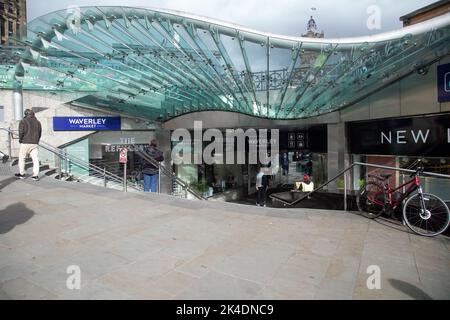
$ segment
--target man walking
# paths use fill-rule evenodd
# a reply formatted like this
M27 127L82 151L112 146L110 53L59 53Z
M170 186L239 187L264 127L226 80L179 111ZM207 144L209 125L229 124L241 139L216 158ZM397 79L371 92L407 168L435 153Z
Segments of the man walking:
M42 131L40 122L36 119L35 114L31 109L25 110L25 115L24 119L20 121L19 128L19 141L20 145L19 154L19 173L14 175L18 178L23 179L25 178L25 160L29 155L32 159L33 165L33 174L32 179L38 182L39 178L39 167L40 167L38 155L39 143L41 136Z
M158 187L157 185L159 174L158 167L142 158L143 161L142 166L142 172L144 180L144 192L157 192ZM150 143L150 145L145 148L144 151L148 156L157 161L161 163L164 159L163 154L157 147L157 142L154 138Z

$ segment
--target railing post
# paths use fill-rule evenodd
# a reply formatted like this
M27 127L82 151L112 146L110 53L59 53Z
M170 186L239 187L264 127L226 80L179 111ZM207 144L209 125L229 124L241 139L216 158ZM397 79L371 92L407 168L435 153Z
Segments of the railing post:
M104 187L107 188L106 172L106 168L103 168L103 173L104 183Z
M127 192L127 165L128 164L124 163L124 172L123 183L124 183L123 187L123 191L126 192Z
M347 211L347 172L349 171L345 171L344 176L344 211Z
M8 136L8 152L9 160L12 161L12 144L13 134L11 130L11 126L10 128L9 126L7 134Z
M161 165L162 164L158 163L158 193L161 193Z
M59 155L57 154L53 155L55 156L55 165L57 169L58 179L61 180L61 159Z
M188 197L188 191L186 185L185 187L185 199L189 198Z
M64 159L65 161L64 160L65 167L65 171L67 175L68 173L68 163L67 150L64 150Z

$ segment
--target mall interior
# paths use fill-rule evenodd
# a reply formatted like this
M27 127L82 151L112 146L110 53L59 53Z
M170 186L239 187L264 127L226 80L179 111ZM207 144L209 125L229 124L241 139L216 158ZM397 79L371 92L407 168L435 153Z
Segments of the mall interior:
M450 1L439 1L402 16L403 28L370 36L338 39L327 38L326 30L320 30L320 21L310 18L301 37L289 37L267 33L186 13L167 10L124 7L84 7L52 12L30 22L23 28L25 19L16 17L17 24L11 22L14 16L22 14L25 1L16 1L17 13L7 1L1 3L0 92L0 127L15 132L26 108L34 110L42 125L42 140L66 154L62 162L50 148L40 148L41 162L51 168L59 167L59 178L104 184L93 172L103 170L118 178L125 177L131 188L142 184L139 178L139 157L130 149L126 166L119 162L119 149L133 145L139 151L155 138L165 157L158 192L194 198L195 193L209 199L254 204L257 164L174 164L170 153L178 142L171 139L174 129L185 128L193 133L195 121L201 121L203 130L217 129L224 133L229 129L279 129L279 169L270 179L270 192L289 191L307 172L316 186L325 183L355 161L380 165L406 168L419 158L424 160L426 171L449 175L450 169ZM349 182L339 179L325 187L328 193L358 190L374 169L354 166ZM450 180L425 177L425 189L450 201ZM4 156L17 157L19 142L5 130L0 131L0 150ZM391 181L398 184L403 177L394 171ZM93 123L99 119L108 122L101 127ZM194 147L184 146L183 152L191 152ZM74 119L84 120L77 125ZM248 142L244 151L248 155Z

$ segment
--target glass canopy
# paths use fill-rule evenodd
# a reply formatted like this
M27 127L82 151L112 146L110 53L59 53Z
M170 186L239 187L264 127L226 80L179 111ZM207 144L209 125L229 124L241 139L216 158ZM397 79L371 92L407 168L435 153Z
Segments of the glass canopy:
M238 112L265 118L290 119L313 117L341 109L410 73L425 67L450 53L450 14L399 30L373 36L343 39L324 39L280 36L261 32L232 24L190 14L159 9L123 7L82 7L59 11L40 17L28 24L28 36L26 41L16 40L16 46L1 50L0 59L0 88L12 88L20 86L25 90L40 90L85 93L70 103L90 108L102 109L142 118L163 121L185 113L206 110L221 110Z

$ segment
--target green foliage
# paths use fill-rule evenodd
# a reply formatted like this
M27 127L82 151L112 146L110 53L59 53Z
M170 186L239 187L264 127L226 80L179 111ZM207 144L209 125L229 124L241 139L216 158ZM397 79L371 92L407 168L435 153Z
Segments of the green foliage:
M360 189L366 184L366 183L365 179L359 179L358 181L358 185Z
M198 181L200 182L195 182L191 183L190 187L195 190L199 193L203 194L204 193L208 191L208 186L206 182L207 181Z
M338 189L344 189L344 181L343 177L337 180L337 185ZM366 182L365 179L358 179L358 187L361 188L365 185Z
M344 178L342 177L338 179L337 182L337 188L340 189L344 189Z

